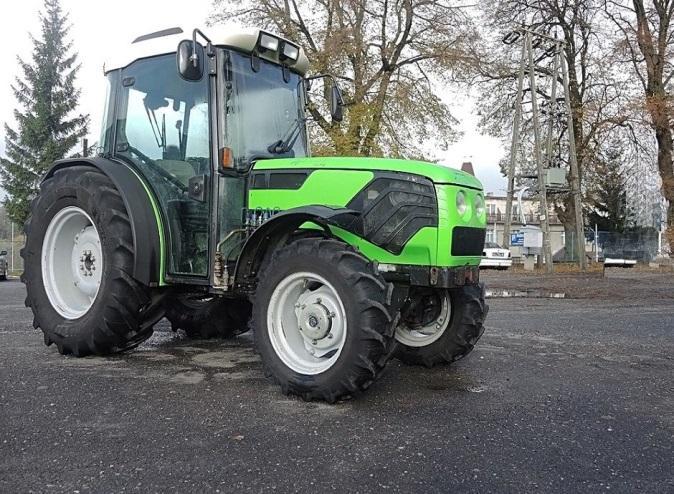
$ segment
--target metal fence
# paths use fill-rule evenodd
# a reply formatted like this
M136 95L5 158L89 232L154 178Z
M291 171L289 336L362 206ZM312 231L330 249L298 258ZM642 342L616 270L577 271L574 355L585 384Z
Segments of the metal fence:
M595 258L601 261L607 258L634 260L641 262L649 262L655 260L658 256L662 254L662 245L661 236L658 231L651 229L644 229L638 231L617 233L619 232L605 232L601 231L597 232ZM594 234L591 234L591 240L594 241Z
M655 229L646 228L627 232L614 232L587 230L585 236L585 254L588 260L602 262L607 258L615 259L634 260L640 262L650 262L660 256L667 255L667 246L662 244L662 235ZM563 247L555 251L553 257L555 262L577 262L579 253L574 232L563 236Z

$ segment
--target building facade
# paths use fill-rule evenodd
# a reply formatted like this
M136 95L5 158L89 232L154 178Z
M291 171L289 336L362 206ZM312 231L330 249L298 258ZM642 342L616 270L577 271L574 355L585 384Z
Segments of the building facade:
M506 197L496 195L492 193L486 193L485 198L487 217L487 224L486 241L496 243L503 247L511 249L513 259L521 258L522 250L519 246L504 245L503 236L505 224ZM565 234L564 229L553 207L549 206L548 215L550 227L550 237L553 259L563 251L565 244ZM532 199L522 198L522 210L526 224L540 226L539 213L539 201ZM512 207L512 214L511 233L517 233L523 225L519 209L520 205L515 198Z

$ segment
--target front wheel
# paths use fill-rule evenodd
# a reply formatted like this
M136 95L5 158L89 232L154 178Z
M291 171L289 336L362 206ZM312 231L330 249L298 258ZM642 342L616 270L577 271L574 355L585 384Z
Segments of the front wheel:
M298 395L307 400L321 399L331 402L366 389L378 376L392 352L394 325L391 308L391 286L385 282L373 265L349 246L339 241L309 238L296 241L278 249L260 274L253 311L255 338L267 375L279 384L284 392Z
M450 363L462 358L472 351L473 347L484 331L484 320L488 312L488 307L485 302L484 285L470 285L448 290L442 290L427 288L416 288L411 291L407 302L401 311L402 317L396 329L395 337L398 343L395 356L405 363L430 367L444 363Z

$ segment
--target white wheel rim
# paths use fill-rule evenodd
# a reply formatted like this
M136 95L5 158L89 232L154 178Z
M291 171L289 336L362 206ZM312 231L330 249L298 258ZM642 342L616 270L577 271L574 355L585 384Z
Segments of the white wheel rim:
M103 272L103 258L99 234L90 216L79 207L69 206L58 212L52 219L45 234L42 247L42 279L47 296L53 308L66 319L76 319L83 316L91 307L97 296Z
M289 275L278 284L270 299L267 312L267 329L274 351L286 366L298 373L306 375L316 375L326 371L335 364L341 353L347 334L346 312L340 296L332 285L322 277L316 274L307 272L300 272Z
M407 346L414 347L423 347L431 344L438 340L449 326L452 312L451 301L448 293L445 293L442 299L442 306L439 314L437 318L428 324L420 327L409 327L406 323L401 322L396 329L395 337L397 341Z

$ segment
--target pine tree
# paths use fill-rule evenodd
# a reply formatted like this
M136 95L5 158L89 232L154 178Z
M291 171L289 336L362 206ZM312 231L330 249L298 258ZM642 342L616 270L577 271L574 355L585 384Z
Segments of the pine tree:
M624 174L621 167L623 159L621 150L614 146L607 151L605 156L597 165L593 175L593 184L588 198L586 215L589 223L593 228L596 224L599 230L613 232L624 232L630 219L627 208L627 194Z
M40 14L41 38L31 37L33 43L32 62L27 63L17 58L23 76L18 76L12 88L19 107L14 112L17 130L5 124L6 158L0 158L0 178L8 196L4 201L9 217L16 223L22 225L27 219L31 197L36 193L41 178L53 161L67 157L78 141L87 134L88 115L76 114L80 92L74 85L79 66L76 53L71 53L72 43L67 40L69 28L67 15L62 11L59 0L44 0L44 11Z

